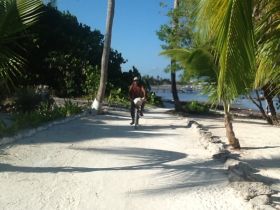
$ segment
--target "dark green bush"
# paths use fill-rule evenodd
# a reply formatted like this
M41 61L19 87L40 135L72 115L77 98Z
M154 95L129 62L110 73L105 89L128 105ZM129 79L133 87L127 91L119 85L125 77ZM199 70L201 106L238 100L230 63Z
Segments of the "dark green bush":
M185 104L185 108L187 112L192 113L198 114L201 113L208 113L209 111L209 106L205 104L200 103L196 101L191 101L193 102L188 102Z
M30 112L36 110L39 106L42 100L42 98L40 94L35 93L34 89L30 88L26 88L22 89L18 89L16 92L15 97L15 101L14 103L15 109L17 112L21 112L25 113L26 112Z
M25 88L23 89L18 89L15 94L14 107L16 112L23 112L21 113L31 112L40 109L43 103L44 105L46 108L50 109L54 103L54 99L50 96L48 92L41 90L38 89L36 92L33 88Z
M59 108L57 105L53 104L51 105L47 102L42 102L39 107L36 111L37 112L45 119L43 120L47 121L56 119L61 118L65 116L63 112L60 110L63 108Z

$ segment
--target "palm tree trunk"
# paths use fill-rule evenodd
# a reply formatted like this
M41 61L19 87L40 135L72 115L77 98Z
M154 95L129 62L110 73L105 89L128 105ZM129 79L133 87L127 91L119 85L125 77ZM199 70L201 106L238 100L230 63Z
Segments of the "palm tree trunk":
M100 113L102 107L102 103L104 98L108 74L108 65L110 50L111 46L112 28L114 15L115 1L116 0L108 0L107 16L106 25L106 32L104 42L102 57L101 64L101 74L99 87L96 98L92 104L92 109L96 110Z
M176 64L175 60L172 59L171 62L171 89L174 102L175 108L176 111L180 111L182 110L182 106L179 100L177 88L176 83ZM174 44L177 45L175 42L176 42L176 33L178 26L178 19L175 14L173 18L173 25L175 33L174 34L175 37L173 37L174 41ZM174 0L174 10L176 10L178 8L179 4L179 0ZM176 45L175 47L177 47Z
M181 111L182 109L182 108L181 104L179 100L177 88L176 83L176 72L175 70L171 70L171 86L172 94L174 102L176 112L177 111ZM171 69L173 69L173 66L175 62L173 61L175 60L171 60Z
M225 101L223 101L224 109L224 119L226 131L226 135L228 139L229 144L235 149L240 149L240 146L239 141L235 136L235 134L233 130L232 119L232 117L229 111L230 109L230 105Z
M275 125L279 123L277 118L277 114L273 103L272 91L270 89L269 84L268 84L263 87L264 97L266 100L268 105L269 111L270 109L272 123Z

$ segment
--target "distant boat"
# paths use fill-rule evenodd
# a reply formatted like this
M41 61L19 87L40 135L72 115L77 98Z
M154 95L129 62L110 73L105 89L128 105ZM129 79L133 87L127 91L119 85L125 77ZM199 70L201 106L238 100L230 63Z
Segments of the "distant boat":
M193 92L194 90L192 86L189 85L184 87L183 86L182 91L187 93L188 92Z

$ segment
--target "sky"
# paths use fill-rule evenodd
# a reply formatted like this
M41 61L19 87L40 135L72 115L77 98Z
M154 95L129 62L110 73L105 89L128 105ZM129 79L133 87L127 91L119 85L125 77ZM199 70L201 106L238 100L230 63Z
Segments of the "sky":
M122 70L127 71L134 66L139 70L142 75L159 76L163 78L169 78L169 74L164 72L165 67L170 63L168 58L158 55L161 51L161 44L165 44L159 40L156 34L162 24L168 23L167 8L162 8L159 3L165 1L171 8L173 0L115 0L115 14L113 23L113 27L111 47L122 54L123 58L128 60L128 63L122 65ZM77 17L78 21L91 27L92 30L97 29L103 34L105 33L105 29L107 8L107 0L57 0L57 6L60 11L68 11Z

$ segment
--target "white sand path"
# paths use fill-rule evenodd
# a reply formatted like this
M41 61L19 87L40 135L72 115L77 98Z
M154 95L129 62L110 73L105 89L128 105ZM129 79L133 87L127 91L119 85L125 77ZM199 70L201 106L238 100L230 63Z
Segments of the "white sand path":
M222 163L212 159L199 143L197 133L186 127L185 119L161 113L163 110L158 109L149 111L140 121L143 125L136 131L129 124L130 120L128 113L119 111L110 111L108 115L87 116L40 132L31 137L23 139L6 148L1 148L0 165L0 209L19 210L29 210L36 209L52 210L56 209L67 210L84 210L88 209L95 210L174 210L213 210L235 210L250 209L247 204L229 185Z

